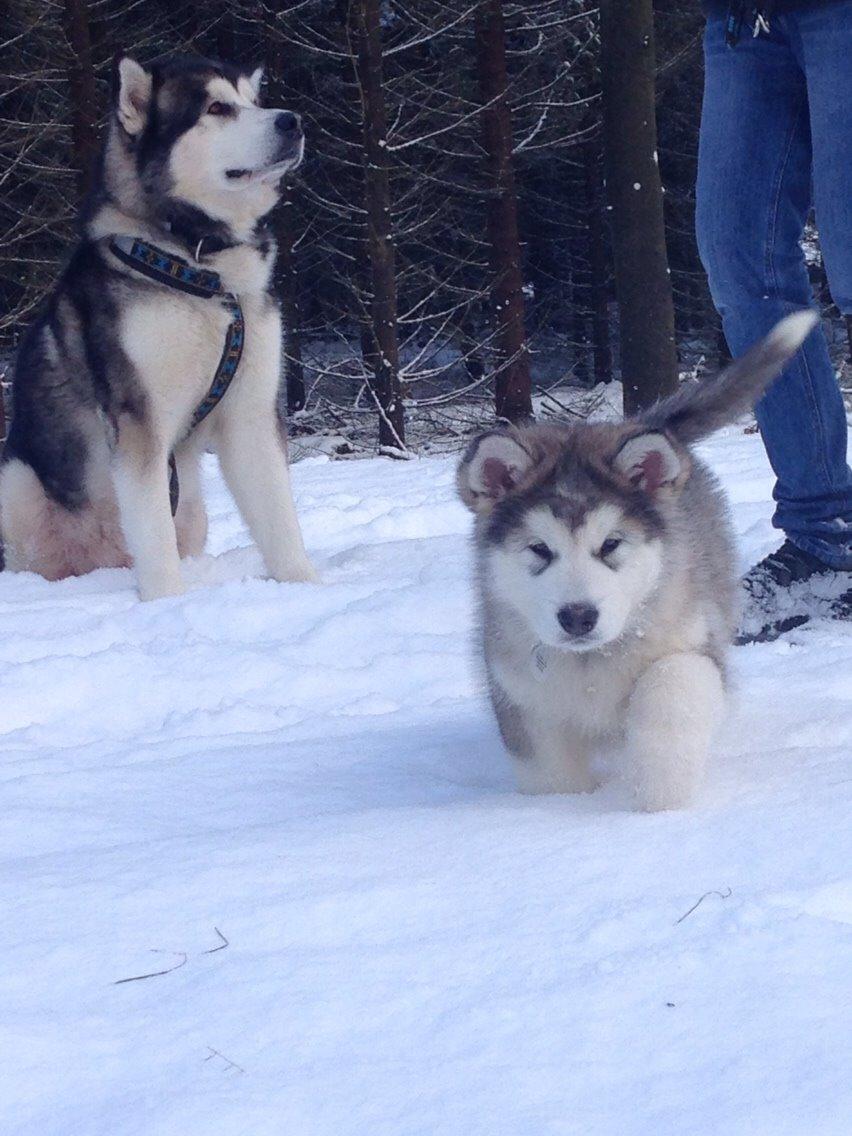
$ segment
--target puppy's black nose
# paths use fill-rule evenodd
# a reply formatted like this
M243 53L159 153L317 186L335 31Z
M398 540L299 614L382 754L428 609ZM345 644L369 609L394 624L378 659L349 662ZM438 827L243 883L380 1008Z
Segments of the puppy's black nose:
M278 132L285 135L296 134L301 133L301 120L299 116L289 111L282 111L277 114L275 121L275 127Z
M562 606L557 613L557 619L564 631L574 637L581 637L590 633L596 625L599 615L597 608L592 605L583 603L573 603Z

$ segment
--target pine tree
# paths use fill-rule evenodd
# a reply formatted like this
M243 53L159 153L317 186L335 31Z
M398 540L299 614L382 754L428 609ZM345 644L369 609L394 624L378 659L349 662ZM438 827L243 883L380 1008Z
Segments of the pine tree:
M601 0L601 66L603 86L603 116L607 187L614 250L616 287L619 309L619 340L625 414L634 413L675 389L678 375L674 327L674 305L666 250L662 187L659 169L655 107L655 63L652 0Z

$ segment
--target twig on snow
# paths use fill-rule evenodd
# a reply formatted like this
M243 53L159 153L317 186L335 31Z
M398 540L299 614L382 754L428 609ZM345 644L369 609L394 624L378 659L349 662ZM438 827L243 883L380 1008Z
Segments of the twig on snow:
M537 393L546 399L552 402L564 412L585 421L586 415L566 405L548 391L539 386L536 386Z
M678 925L697 909L705 899L712 895L717 895L722 899L726 899L732 895L732 888L728 887L724 891L714 890L709 891L703 894L681 917L676 920L674 925Z
M155 972L132 976L118 980L112 983L115 985L127 983L165 975L174 971L180 968L186 964L188 960L188 955L184 952L175 952L164 950L152 949L151 953L165 953L180 956L181 961L169 968Z
M210 1060L214 1057L218 1057L225 1061L227 1066L236 1069L245 1074L245 1070L243 1067L229 1059L219 1051L213 1048L208 1046L209 1055L203 1060L206 1062Z
M208 954L215 953L224 949L230 945L228 940L217 927L214 926L214 930L221 941L220 945L214 948L202 952L202 954Z
M188 954L184 952L176 952L158 949L152 949L152 953L164 953L179 956L181 961L171 967L155 972L132 976L114 981L113 985L121 984L167 975L187 964ZM229 941L218 928L214 926L214 930L220 941L217 947L201 952L204 955L219 952L229 946Z

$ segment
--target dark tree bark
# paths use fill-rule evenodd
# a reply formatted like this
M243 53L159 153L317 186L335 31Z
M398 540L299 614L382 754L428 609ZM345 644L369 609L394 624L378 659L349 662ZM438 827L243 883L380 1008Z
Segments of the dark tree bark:
M216 53L219 59L232 62L251 63L250 59L246 58L242 49L245 45L245 28L234 10L227 6L219 16L215 31ZM196 3L196 17L201 28L209 26L210 18L210 12L206 5Z
M81 192L86 193L91 187L94 168L98 150L97 124L98 120L97 96L87 0L63 0L63 25L69 49L69 61L67 71L70 101L72 142L74 158L78 173L78 184Z
M589 339L587 321L587 315L589 308L589 290L585 285L581 287L575 286L572 290L572 306L573 310L571 335L574 346L574 357L573 376L580 385L589 386L590 376L588 362Z
M616 290L620 315L620 354L625 413L632 414L674 390L677 384L677 358L675 342L673 297L666 250L662 190L658 163L654 92L655 69L652 0L601 0L601 58L605 157L609 211L614 250Z
M292 188L288 186L282 196L282 202L277 211L274 224L279 249L277 269L285 334L285 376L287 411L291 415L305 408L306 397L302 354L301 321L301 310L299 301L297 272L293 253L296 240L293 222L294 213Z
M304 409L306 400L301 334L302 326L299 296L299 285L294 255L297 234L294 218L293 186L285 185L280 203L273 215L272 223L278 245L278 262L276 268L276 280L280 294L285 335L285 380L287 413L291 415ZM285 107L283 76L286 64L284 46L281 36L270 13L259 12L258 20L266 38L266 61L267 105L274 107Z
M596 383L609 383L612 379L612 361L610 341L609 308L609 264L605 234L605 197L602 179L601 158L598 140L584 146L584 164L586 199L588 214L588 256L591 279L592 337L594 377Z
M367 363L373 370L372 388L380 408L379 445L397 448L404 446L404 413L400 386L397 311L396 262L392 228L390 183L387 148L387 119L383 80L381 29L380 22L381 0L351 0L349 17L361 103L363 127L365 208L367 217L366 249L369 266L371 290L372 339L375 345L375 352Z
M475 31L479 87L485 108L482 115L483 140L486 153L491 194L488 213L488 231L492 281L492 304L497 333L497 353L499 368L496 378L496 414L512 421L522 421L532 415L530 370L524 321L525 312L516 186L513 165L513 143L511 113L506 97L508 84L502 0L484 0L475 12Z

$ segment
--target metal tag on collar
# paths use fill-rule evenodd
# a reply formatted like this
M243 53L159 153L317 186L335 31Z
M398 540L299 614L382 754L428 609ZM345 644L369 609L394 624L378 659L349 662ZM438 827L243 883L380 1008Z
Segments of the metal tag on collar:
M176 515L179 502L180 492L180 485L174 453L169 456L168 462L169 482L169 494L171 514L173 517Z

